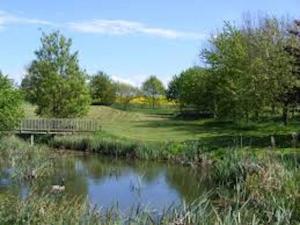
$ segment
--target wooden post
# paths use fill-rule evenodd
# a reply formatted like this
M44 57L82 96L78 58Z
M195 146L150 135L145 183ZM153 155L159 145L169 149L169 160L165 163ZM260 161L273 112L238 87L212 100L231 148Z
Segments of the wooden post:
M271 147L273 150L276 146L276 143L275 138L272 134L271 139Z
M31 140L30 142L32 147L34 144L34 134L31 134L30 138Z
M297 147L298 136L297 132L293 132L292 135L292 147L295 148Z

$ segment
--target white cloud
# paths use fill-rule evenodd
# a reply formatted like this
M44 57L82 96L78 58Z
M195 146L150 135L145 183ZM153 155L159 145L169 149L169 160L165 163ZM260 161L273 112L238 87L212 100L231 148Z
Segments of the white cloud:
M28 24L41 25L54 25L54 24L48 21L36 19L29 18L17 16L3 11L0 11L0 29L3 29L5 26L13 24L19 24L24 25Z
M70 29L77 32L88 33L93 33L115 35L121 35L140 34L144 34L163 38L174 39L203 39L207 36L205 34L189 32L185 32L169 29L154 27L148 26L145 24L138 22L123 20L90 20L92 21L80 22L74 22L68 23Z
M205 39L207 35L205 34L193 32L187 32L164 28L155 27L149 26L143 23L133 21L121 20L106 20L102 19L85 21L82 22L54 23L50 21L20 16L3 11L0 10L0 30L4 28L9 25L35 25L48 26L59 27L63 29L70 29L75 32L86 33L106 34L111 35L126 35L141 34L163 38L172 39L189 39L194 40Z
M113 75L111 76L112 80L116 81L117 82L121 82L125 83L130 84L137 87L141 87L144 81L148 78L149 78L149 75L141 74L137 75L131 74L132 75L122 76L122 77L117 75ZM166 75L158 75L159 79L161 79L161 80L165 87L167 87L168 84L171 78L170 78Z
M112 77L111 75L112 80L116 82L120 82L129 84L135 86L139 86L137 85L139 84L131 79L127 79L119 76L113 75Z

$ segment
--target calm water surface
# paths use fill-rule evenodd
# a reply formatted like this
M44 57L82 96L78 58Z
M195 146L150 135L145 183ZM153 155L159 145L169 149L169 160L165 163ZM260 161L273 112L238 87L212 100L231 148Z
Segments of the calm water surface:
M204 172L199 169L194 169L172 164L134 161L118 160L97 155L91 154L87 155L67 154L68 155L62 156L60 160L55 162L55 175L50 179L45 180L40 186L44 190L54 184L59 184L63 178L65 181L66 193L69 196L80 196L87 197L93 203L102 208L109 208L113 206L117 206L122 210L127 210L133 207L141 206L159 210L182 202L191 202L195 200L204 192L209 191L209 185L202 180ZM5 177L5 170L0 178L0 192L8 188L14 189L22 196L26 195L29 187L25 184L17 187L10 184L10 180Z

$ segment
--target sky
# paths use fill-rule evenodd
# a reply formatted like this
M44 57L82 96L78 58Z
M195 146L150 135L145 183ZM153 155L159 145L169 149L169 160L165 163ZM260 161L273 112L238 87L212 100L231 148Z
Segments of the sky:
M156 75L166 84L176 74L189 67L201 64L199 56L200 50L208 45L207 41L211 34L222 28L224 21L239 22L245 12L255 15L262 13L279 16L289 16L293 18L300 18L300 0L181 0L0 0L0 70L18 83L22 80L29 64L34 58L34 51L39 48L41 33L59 30L66 36L73 39L72 51L79 51L79 58L81 67L91 74L101 70L107 73L114 79L135 85L139 85L150 75Z

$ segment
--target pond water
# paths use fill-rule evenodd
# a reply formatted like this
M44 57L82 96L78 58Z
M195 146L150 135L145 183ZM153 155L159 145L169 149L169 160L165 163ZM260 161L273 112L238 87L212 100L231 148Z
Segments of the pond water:
M185 202L191 202L197 199L203 193L209 191L209 185L202 179L205 172L199 169L194 169L173 164L120 160L100 156L92 154L68 154L63 156L54 164L55 168L55 175L49 179L45 180L40 186L44 190L54 184L60 184L61 180L65 179L65 191L68 196L80 196L87 197L94 204L101 208L109 208L116 205L121 210L125 211L138 206L146 207L159 210L167 207ZM28 189L28 185L24 184L17 186L11 185L3 172L0 181L0 191L10 188L15 190L20 196L25 196Z

